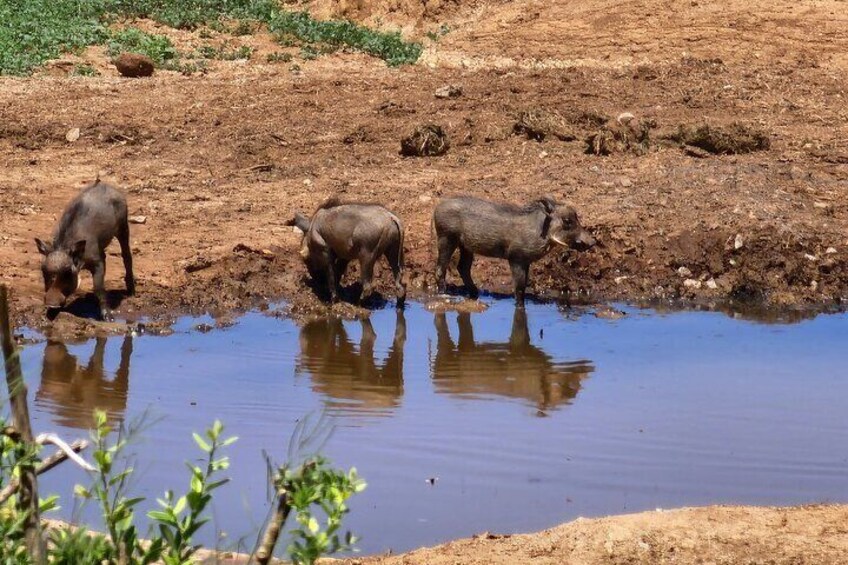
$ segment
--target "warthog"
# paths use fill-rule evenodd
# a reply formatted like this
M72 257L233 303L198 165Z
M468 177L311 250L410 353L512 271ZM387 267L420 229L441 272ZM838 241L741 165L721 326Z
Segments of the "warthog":
M475 254L508 260L512 271L516 303L523 306L525 292L529 279L530 264L548 253L555 244L583 250L596 244L594 237L580 225L576 211L570 206L557 204L552 198L544 197L522 207L511 204L497 203L471 197L454 197L441 200L435 208L433 215L433 225L437 236L438 253L436 277L439 292L444 293L447 266L456 248L460 249L458 271L471 296L476 298L478 290L471 276L471 269Z
M403 306L406 294L406 284L402 281L404 230L400 219L383 206L364 203L343 203L334 198L322 204L310 219L299 213L286 224L297 226L304 234L300 251L311 277L316 281L325 280L329 289L331 300L335 302L338 298L340 281L350 261L355 259L359 260L362 289L359 301L365 301L372 293L372 281L375 262L384 255L392 269L397 293L397 306Z
M126 292L131 295L135 290L129 235L127 204L124 195L113 187L98 180L86 188L68 204L55 230L52 243L48 243L36 238L36 245L43 258L41 268L44 280L45 302L48 309L64 308L68 298L79 288L79 271L84 268L92 273L101 318L108 318L108 312L104 282L106 261L105 250L114 237L118 239L125 269Z

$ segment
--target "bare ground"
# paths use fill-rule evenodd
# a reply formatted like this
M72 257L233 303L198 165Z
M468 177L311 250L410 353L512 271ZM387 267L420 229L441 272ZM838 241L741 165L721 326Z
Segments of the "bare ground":
M485 533L470 539L459 540L431 548L425 548L396 556L376 557L345 561L351 565L484 565L505 565L517 563L571 565L703 564L726 565L748 564L791 565L825 565L845 563L848 552L848 530L845 526L848 510L845 506L814 505L788 508L734 507L716 506L634 514L595 519L581 519L534 534L505 536Z

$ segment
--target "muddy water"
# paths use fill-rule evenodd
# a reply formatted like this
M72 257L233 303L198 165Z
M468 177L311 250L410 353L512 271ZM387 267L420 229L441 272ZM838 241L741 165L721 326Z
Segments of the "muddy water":
M197 453L190 435L219 417L241 438L231 449L233 482L219 492L213 526L227 534L223 546L253 538L267 510L263 449L279 460L286 456L288 438L302 415L326 408L336 428L324 451L339 465L357 467L370 486L354 503L348 526L363 537L360 546L365 553L407 549L484 531L513 532L537 530L577 517L711 503L791 504L821 501L848 501L848 350L848 315L830 315L786 325L742 321L714 313L661 314L633 309L620 321L563 314L551 305L529 305L525 315L502 300L480 315L434 314L413 303L403 316L390 309L375 312L370 322L323 321L299 327L291 322L251 313L233 327L204 333L191 329L199 320L184 320L173 337L114 338L77 344L40 344L26 348L23 355L34 403L32 411L37 431L57 430L67 437L83 436L94 406L105 408L116 423L146 412L157 421L132 448L137 457L135 493L154 498L166 487L183 490L187 483L183 461ZM74 483L86 480L81 472L68 469L45 476L43 488L63 494L65 519L78 515L97 524L92 508L75 509L69 498Z

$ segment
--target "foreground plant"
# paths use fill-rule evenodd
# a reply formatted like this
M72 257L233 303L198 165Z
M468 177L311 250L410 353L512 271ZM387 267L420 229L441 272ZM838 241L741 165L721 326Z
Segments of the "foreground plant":
M291 530L293 540L287 550L292 563L310 565L320 557L354 549L356 538L349 530L342 537L340 533L343 517L350 511L346 503L350 497L366 489L366 483L358 477L355 467L346 472L333 468L327 459L316 453L332 433L323 416L315 422L308 416L300 421L291 438L289 450L289 463L277 466L273 473L272 481L276 497L275 511L267 525L256 553L257 562L261 565L269 563L278 539L292 511L296 514L297 527ZM325 517L324 526L314 513L319 509ZM303 455L310 445L315 449L311 454Z
M141 497L131 498L127 496L129 479L134 469L128 462L119 471L117 464L123 461L122 455L130 439L140 430L144 423L144 418L139 419L128 427L120 426L114 443L110 445L109 436L112 431L105 412L97 409L94 416L94 427L90 434L94 447L93 457L95 464L94 481L90 489L77 484L74 492L84 499L94 499L99 505L107 531L110 544L108 560L120 563L137 563L142 565L155 562L160 556L162 549L162 540L154 540L149 545L141 543L134 521L135 507L145 499Z
M150 511L147 516L158 523L160 534L165 546L161 559L167 565L179 565L192 563L192 557L201 546L192 544L192 537L209 519L203 515L212 498L212 492L227 483L231 479L225 478L212 481L213 475L230 467L228 457L218 457L218 452L236 441L237 437L222 438L224 427L217 419L211 428L205 431L206 438L193 434L194 439L198 446L206 455L204 468L187 462L191 475L189 493L175 500L173 490L166 491L164 498L157 501L163 510Z

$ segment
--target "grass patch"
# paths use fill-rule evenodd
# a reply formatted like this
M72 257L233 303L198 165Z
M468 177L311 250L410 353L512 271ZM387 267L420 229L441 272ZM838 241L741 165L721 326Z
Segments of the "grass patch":
M74 68L72 75L77 76L83 76L88 77L95 76L99 76L100 74L94 67L88 64L77 64Z
M157 38L163 36L138 35L143 32L111 32L108 26L122 19L148 18L172 27L182 29L206 28L237 34L252 33L257 23L266 24L284 46L310 46L315 53L324 53L343 48L360 51L382 59L391 66L415 63L423 50L421 43L404 41L399 32L381 32L346 21L318 21L306 12L292 12L282 9L275 0L0 0L0 75L27 75L48 60L58 58L63 52L79 52L87 46L105 44L114 52L119 49L140 51L157 61L167 62L177 58L172 46Z
M137 28L130 27L114 33L108 41L107 54L114 58L125 52L142 54L148 56L157 67L162 67L167 63L178 58L178 54L170 39L165 36L147 33Z
M420 43L404 41L399 32L381 32L347 21L318 21L306 12L295 12L279 11L268 23L271 32L281 37L291 36L308 45L317 44L340 47L348 47L382 59L390 66L398 66L417 62L424 48Z

